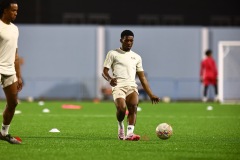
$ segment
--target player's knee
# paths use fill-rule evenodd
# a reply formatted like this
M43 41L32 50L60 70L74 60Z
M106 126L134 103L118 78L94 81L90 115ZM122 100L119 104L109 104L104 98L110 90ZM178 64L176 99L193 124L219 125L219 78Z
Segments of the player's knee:
M16 105L10 104L11 105L8 104L6 108L6 111L9 113L14 113L17 105L15 104Z
M119 112L125 113L126 111L126 107L124 106L125 107L121 106L117 106L118 113Z
M11 109L15 109L17 107L18 103L18 101L16 100L14 101L10 101L12 102L8 103L8 107Z
M137 111L137 105L129 105L128 108L129 113L136 113Z

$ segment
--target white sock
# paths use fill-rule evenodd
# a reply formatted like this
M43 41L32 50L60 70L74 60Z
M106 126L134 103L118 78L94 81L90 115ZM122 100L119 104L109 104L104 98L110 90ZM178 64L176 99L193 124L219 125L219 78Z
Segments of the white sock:
M123 129L124 127L124 125L123 120L122 122L118 122L118 127L119 129Z
M128 125L127 128L127 135L132 134L134 130L134 125Z
M1 134L4 136L5 136L9 133L8 132L10 125L6 125L2 124L1 130Z

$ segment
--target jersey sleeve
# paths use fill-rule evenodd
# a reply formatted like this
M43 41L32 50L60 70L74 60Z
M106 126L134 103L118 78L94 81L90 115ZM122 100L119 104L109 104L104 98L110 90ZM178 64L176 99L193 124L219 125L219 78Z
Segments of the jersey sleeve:
M111 68L111 66L113 62L113 55L111 51L110 50L107 54L106 58L105 59L103 67L110 68Z
M19 34L19 30L17 26L17 39L16 44L16 48L18 48L18 42Z
M136 72L144 71L142 63L142 59L139 55L139 59L138 62L136 66Z

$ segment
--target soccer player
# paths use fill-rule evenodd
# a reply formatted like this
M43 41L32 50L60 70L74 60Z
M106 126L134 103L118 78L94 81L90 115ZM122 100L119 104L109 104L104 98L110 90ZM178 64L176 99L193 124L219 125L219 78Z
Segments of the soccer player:
M22 81L20 69L19 60L17 49L18 38L19 34L18 28L11 22L15 20L17 15L18 7L18 3L14 0L2 0L0 4L0 47L0 84L1 84L5 94L7 103L5 109L3 113L3 120L0 135L0 139L8 142L12 144L20 144L21 142L17 139L13 137L8 133L11 121L14 115L15 109L18 103L18 99L17 97L18 93L22 88Z
M143 87L154 104L158 103L160 99L152 93L147 80L144 74L141 57L136 53L131 50L132 46L133 46L134 36L133 32L129 30L124 30L121 34L120 42L122 43L121 47L114 50L109 51L104 62L103 71L103 77L109 82L112 87L112 93L115 104L117 110L116 115L118 122L118 138L121 140L125 140L136 141L140 139L140 135L134 134L134 129L136 122L137 111L138 99L138 92L137 85L135 79L136 73ZM125 138L124 125L124 121L125 116L126 106L128 110L128 114L127 118L128 124L127 129L126 136ZM111 68L113 74L112 77L109 74L109 69Z
M215 101L218 101L218 95L217 78L218 73L217 68L214 59L212 57L212 52L211 50L207 50L205 54L206 54L206 58L201 62L200 75L200 80L203 84L204 88L203 92L203 96L202 101L205 102L208 100L207 93L208 91L209 85L213 85L214 86L215 94Z

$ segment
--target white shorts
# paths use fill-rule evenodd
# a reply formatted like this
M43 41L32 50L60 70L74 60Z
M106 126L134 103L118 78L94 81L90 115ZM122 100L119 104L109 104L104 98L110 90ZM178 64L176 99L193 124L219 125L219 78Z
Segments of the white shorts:
M112 92L113 97L114 101L118 98L121 98L126 99L127 96L134 92L137 92L135 93L139 94L138 91L137 87L131 86L126 86L122 87L115 87Z
M8 75L0 74L0 83L3 89L4 88L10 85L11 85L17 81L17 79L16 74L12 75Z

